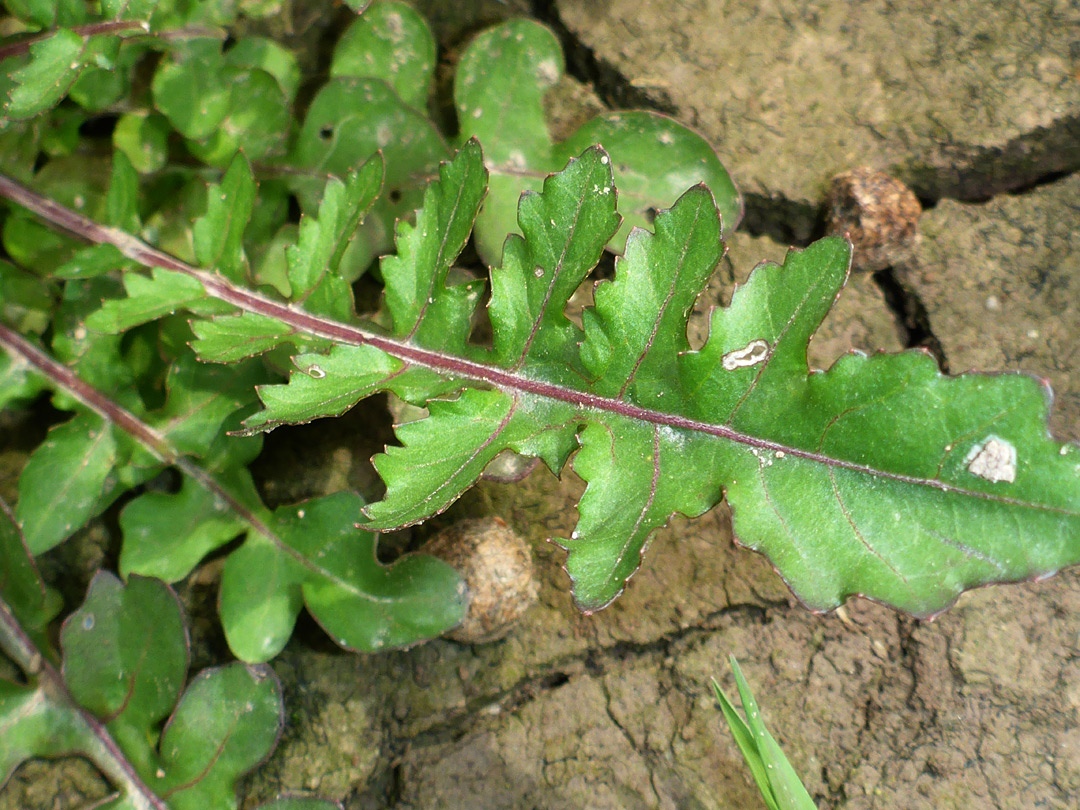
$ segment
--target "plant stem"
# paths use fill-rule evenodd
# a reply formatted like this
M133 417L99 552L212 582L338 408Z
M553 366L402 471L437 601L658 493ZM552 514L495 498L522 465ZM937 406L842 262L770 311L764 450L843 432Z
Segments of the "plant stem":
M276 319L301 332L341 344L371 346L405 363L427 368L447 376L488 385L514 396L528 394L566 403L582 410L613 414L652 425L656 436L665 427L708 435L769 452L805 459L822 465L987 501L1074 517L1079 514L1070 509L958 486L935 478L924 478L890 471L744 433L724 424L716 424L638 405L628 400L603 396L549 382L508 369L433 350L349 324L339 323L234 285L218 274L193 267L117 228L103 226L0 174L0 195L18 203L49 222L91 242L111 244L130 259L149 268L157 267L182 273L198 280L209 295L244 310Z
M343 578L305 556L290 546L279 536L251 509L233 495L208 472L176 451L165 437L127 410L81 379L68 367L54 359L15 331L0 322L0 345L15 357L20 358L35 368L53 383L110 423L115 425L148 449L162 462L175 467L193 479L234 511L250 528L270 541L281 551L309 571L334 583L350 593L372 601L378 601L377 597L363 592Z
M195 38L207 38L226 39L226 34L223 30L216 28L197 27L163 31L151 33L149 23L145 21L127 20L97 22L68 29L85 39L97 35L122 34L130 32L137 32L134 36L144 36L164 40ZM27 53L33 45L54 35L55 29L25 37L0 47L0 60Z
M24 672L29 679L37 679L38 687L44 698L69 710L72 722L78 726L85 745L84 755L92 761L112 783L125 789L131 807L141 810L169 810L168 805L145 784L106 729L95 717L80 706L68 690L61 674L42 654L22 628L8 604L0 597L0 647Z

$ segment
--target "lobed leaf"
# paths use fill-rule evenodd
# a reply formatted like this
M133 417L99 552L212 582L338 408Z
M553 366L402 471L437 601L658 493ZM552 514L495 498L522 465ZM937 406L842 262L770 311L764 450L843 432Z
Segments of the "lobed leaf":
M382 566L375 557L375 535L354 530L363 503L355 493L339 493L281 509L268 516L264 532L250 532L243 546L228 557L222 576L221 618L231 648L242 660L266 661L283 649L303 604L338 644L346 649L370 652L409 645L440 634L459 622L464 614L467 599L462 581L452 567L433 557L420 555L404 557L391 566Z
M26 64L11 73L12 86L3 105L3 115L13 121L32 117L54 106L62 99L77 77L86 41L81 35L71 30L61 28L51 35L30 45Z
M104 721L108 730L146 774L155 765L146 742L156 736L158 725L170 714L184 686L189 660L186 630L178 599L157 581L134 577L124 584L110 574L99 572L93 579L83 605L64 622L60 640L64 652L63 677L76 703Z
M386 307L373 324L344 323L246 292L141 245L120 241L132 255L190 277L223 302L337 345L327 354L303 354L288 385L260 388L265 408L246 423L247 431L339 413L364 395L386 390L428 410L428 416L398 428L399 443L374 460L388 487L383 501L366 506L366 528L383 531L419 521L446 508L505 450L540 458L558 472L570 457L587 484L574 534L562 540L577 602L584 610L597 610L616 598L638 565L651 533L673 514L699 515L726 496L740 542L767 554L797 595L813 609L826 610L859 593L924 617L942 610L964 590L985 583L1041 577L1080 560L1080 448L1054 441L1047 433L1048 392L1039 381L1020 375L943 375L924 353L843 357L826 373L808 369L806 344L845 285L851 246L833 237L789 254L783 265L762 264L711 319L709 338L697 351L686 340L686 317L723 253L720 209L706 187L696 185L654 218L653 231L632 230L612 280L599 284L578 326L563 316L570 298L616 227L611 157L592 148L520 204L520 238L509 239L502 268L494 272L489 314L496 331L491 348L469 343L480 283L454 283L450 269L482 200L485 170L479 147L470 142L439 173L413 226L398 227L399 253L383 262ZM333 582L339 577L270 529L255 529L243 550L274 585L262 598L247 593L229 606L239 627L252 624L244 611L261 614L271 629L244 638L245 655L259 656L283 643L309 582L303 569Z
M411 401L428 407L429 417L398 427L399 444L374 460L388 487L384 500L366 507L369 528L381 531L416 522L447 507L503 449L539 457L558 471L578 444L573 469L588 482L574 535L562 540L577 603L596 611L616 597L636 569L650 534L674 513L698 516L726 495L740 541L767 554L800 598L814 609L829 609L853 594L867 595L919 615L932 615L975 584L1045 575L1080 559L1080 478L1071 447L1046 436L1047 396L1038 381L1020 375L945 377L924 353L843 357L829 372L809 372L806 345L845 283L851 248L841 239L827 239L790 254L784 266L763 265L712 318L710 337L700 351L691 351L685 333L687 315L723 253L720 213L706 188L694 187L654 220L655 233L632 231L612 282L602 282L582 316L583 335L561 315L571 292L596 258L598 241L552 250L552 235L583 234L605 240L614 226L610 208L611 180L596 182L607 155L594 149L547 183L540 197L524 196L519 221L525 241L509 240L503 268L494 272L490 312L497 336L491 357L448 338L447 325L423 309L426 276L417 274L412 231L402 230L402 258L384 261L389 314L398 340L350 331L364 348L335 350L325 362L306 356L302 363L323 372L260 390L266 409L248 421L248 428L337 412L367 392L396 389L395 374L423 367L431 377L412 377ZM478 156L466 148L445 171L429 199L436 210L446 197L442 185ZM427 296L432 313L455 288L442 286ZM452 240L450 225L419 216ZM544 258L553 254L565 261L549 271ZM347 356L362 366L350 371L339 365Z
M235 664L202 671L185 687L189 656L186 626L176 595L160 581L133 577L125 584L109 573L97 572L82 606L65 621L60 636L63 655L62 674L43 661L9 620L7 605L0 601L0 643L26 670L27 684L0 681L0 785L21 762L31 757L82 754L91 760L120 790L106 806L120 808L236 808L236 781L266 758L277 742L284 721L280 685L269 667ZM333 808L333 803L309 804L311 808ZM278 806L290 808L289 798Z

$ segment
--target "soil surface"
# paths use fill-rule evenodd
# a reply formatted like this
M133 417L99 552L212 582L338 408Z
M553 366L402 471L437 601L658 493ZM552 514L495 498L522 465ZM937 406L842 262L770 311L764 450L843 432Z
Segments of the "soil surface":
M273 665L284 683L288 726L274 757L243 786L244 808L284 791L337 798L350 810L654 808L728 810L764 807L709 691L711 676L732 691L727 655L738 657L768 722L820 809L1072 808L1080 802L1080 574L1072 569L1046 581L976 590L935 621L919 622L863 600L821 617L801 609L764 559L734 546L724 506L694 521L676 518L653 538L639 572L615 605L588 618L573 609L560 552L545 539L572 530L581 481L537 470L519 485L481 484L419 535L468 517L498 515L531 543L541 578L539 601L505 640L478 646L438 640L408 651L370 656L342 654L308 621ZM776 260L824 232L824 196L833 174L865 165L908 182L925 206L915 246L900 265L854 277L811 346L811 365L825 369L844 351L925 347L949 370L1019 370L1048 379L1057 395L1050 424L1058 438L1080 438L1080 5L1070 0L836 3L829 0L572 0L452 4L430 1L447 66L475 27L515 13L529 13L555 28L568 52L568 71L549 99L554 131L564 136L598 110L629 104L669 112L691 123L715 144L747 198L747 217L719 273L697 308L690 338L703 340L704 314L762 259ZM348 486L370 491L374 481L364 461L388 437L388 418L372 408L328 427L275 432L261 483L268 497L295 498ZM65 808L104 794L105 787L84 763L29 763L0 794L0 808ZM215 661L223 646L213 619L213 569L180 588L195 615L196 667ZM102 558L100 526L66 552L76 568ZM312 477L297 481L300 454Z

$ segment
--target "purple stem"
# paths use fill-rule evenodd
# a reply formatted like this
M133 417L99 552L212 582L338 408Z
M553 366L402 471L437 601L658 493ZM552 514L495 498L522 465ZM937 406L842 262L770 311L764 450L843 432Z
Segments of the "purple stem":
M88 408L125 432L156 455L162 462L175 467L198 483L232 509L249 527L269 540L282 552L290 556L302 567L338 585L351 593L375 600L374 596L360 591L351 583L306 557L290 546L248 507L226 490L213 476L177 451L166 438L149 425L77 376L71 369L54 359L15 331L0 322L0 345L15 357L20 357L35 368L55 385L64 390Z
M22 628L8 604L0 597L0 646L24 672L28 678L37 678L41 689L47 700L63 705L71 711L76 723L81 723L87 750L82 752L94 762L109 779L123 788L139 802L136 806L153 810L169 810L168 805L145 784L105 727L90 713L80 707L67 688L59 671L45 658Z
M1076 517L1075 511L961 487L933 478L922 478L888 471L746 434L729 427L643 407L628 401L605 397L536 379L518 372L427 349L350 325L335 322L232 284L218 274L195 268L117 228L103 226L0 174L0 195L18 203L49 222L91 242L112 244L131 260L150 268L156 267L178 272L199 280L208 294L244 310L284 322L298 331L339 343L353 345L370 345L398 359L451 376L485 384L509 393L524 393L567 403L581 409L613 414L635 421L709 435L765 451L801 458L830 467L984 500Z

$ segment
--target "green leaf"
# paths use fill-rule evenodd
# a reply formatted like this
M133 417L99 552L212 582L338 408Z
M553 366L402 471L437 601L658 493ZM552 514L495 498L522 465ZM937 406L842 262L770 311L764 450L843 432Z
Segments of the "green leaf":
M439 183L430 184L424 196L424 206L418 213L416 226L401 221L397 231L398 254L384 259L382 265L387 305L393 319L393 333L397 336L410 338L416 335L429 310L440 331L467 332L467 321L472 311L471 296L452 298L444 293L444 283L452 263L464 247L483 198L486 179L479 144L470 140L452 162L439 166ZM440 292L440 305L434 305L435 291ZM441 305L448 300L452 306L446 308Z
M127 298L106 300L100 308L86 319L86 325L91 329L108 334L119 334L139 325L174 313L194 303L206 300L206 294L200 282L178 272L155 268L150 278L133 273L124 276Z
M51 429L45 442L34 451L19 478L19 498L16 508L16 514L28 548L35 555L54 547L84 525L96 512L98 503L115 460L116 444L112 427L95 414L85 412L64 423Z
M167 582L176 582L188 575L206 555L243 533L247 528L246 522L199 482L186 477L176 494L152 492L141 495L126 506L119 516L124 542L120 558L120 573L126 577L132 574L156 577ZM218 482L245 502L258 501L249 473L235 469L218 477Z
M269 385L260 387L259 394L265 409L245 420L245 433L270 430L280 424L301 424L326 416L339 415L347 411L358 402L382 389L390 379L402 371L403 364L379 350L369 347L335 345L327 355L305 354L294 356L293 361L298 370L291 375L288 385Z
M54 307L54 295L48 284L41 279L6 262L0 261L0 321L11 326L23 334L40 334L47 329Z
M296 244L286 249L287 271L291 300L299 303L308 302L307 310L347 320L352 316L352 295L349 283L339 275L338 268L358 225L375 201L382 183L383 167L381 159L375 156L358 169L348 174L344 182L332 177L327 182L319 208L318 217L302 216Z
M295 56L292 52L273 40L262 37L242 37L225 54L226 63L235 67L265 71L275 79L286 99L291 103L297 92L301 78L300 69Z
M236 781L266 758L275 745L284 722L280 685L269 667L235 664L201 671L182 693L189 663L186 625L175 593L159 581L134 577L126 584L101 571L93 579L84 605L67 619L61 631L63 677L23 642L12 642L20 636L0 602L0 642L25 671L26 685L0 680L0 781L29 757L79 754L91 760L119 790L109 807L237 808Z
M44 630L47 624L61 610L62 602L58 593L47 588L41 578L13 514L5 502L0 499L0 597L11 609L18 622L31 633L39 633ZM0 765L0 782L3 777L3 769Z
M345 30L335 47L330 69L331 77L349 76L381 79L391 86L403 102L419 109L425 108L435 66L436 46L434 38L424 18L408 4L393 0L374 3Z
M98 35L88 38L82 57L83 67L69 92L71 99L85 109L94 112L105 111L123 100L131 91L132 75L135 66L142 58L148 49L147 41L126 41L115 35Z
M732 733L754 777L756 783L769 810L816 810L816 806L777 743L765 726L756 701L733 655L730 659L746 720L740 717L732 703L714 679L712 683L714 693Z
M220 125L228 113L232 94L230 83L222 80L225 66L221 51L221 43L217 40L194 40L170 53L170 58L164 60L154 75L152 89L155 106L182 135L198 142L209 138Z
M5 0L5 5L12 14L37 28L47 29L59 26L72 26L81 24L87 21L89 9L83 0Z
M292 121L288 100L275 77L264 70L224 71L222 79L230 84L231 90L227 111L220 124L203 143L189 142L187 147L198 157L211 165L225 166L240 150L251 160L264 160L284 153Z
M268 316L245 312L219 316L210 320L198 320L193 322L192 327L197 338L190 345L202 361L216 363L230 363L265 353L287 341L293 341L297 343L318 345L319 342L297 334L295 330Z
M383 194L362 230L368 261L391 247L394 221L408 217L419 204L425 179L434 173L439 162L448 156L447 146L434 124L421 112L403 102L389 85L380 79L341 77L327 82L313 100L287 161L290 165L311 171L311 176L293 175L290 180L305 212L314 212L324 186L317 173L329 173L342 176L360 166L381 150L385 166Z
M741 197L712 147L701 136L671 118L651 112L611 113L592 119L560 145L551 143L542 98L563 74L563 55L557 39L550 30L531 20L518 19L484 30L463 53L455 78L454 94L460 127L460 141L476 136L483 143L491 178L488 201L476 224L477 249L486 264L497 265L505 235L518 229L515 217L518 197L525 190L539 190L543 177L588 147L598 143L611 155L623 224L608 245L611 250L622 252L631 227L648 227L655 212L670 205L690 185L703 182L712 189L727 231L735 229L742 215Z
M126 585L109 573L98 572L92 581L83 605L65 621L60 638L64 656L63 677L76 703L106 723L106 728L145 774L154 766L147 742L156 735L156 728L170 713L185 684L189 656L184 620L177 597L158 580L132 577Z
M301 357L288 385L261 388L265 409L247 421L248 430L335 413L374 390L407 391L407 401L428 406L429 416L398 428L399 445L374 460L388 487L383 501L366 506L367 528L383 531L422 520L450 505L502 449L541 458L557 472L577 446L573 469L587 482L574 534L558 541L565 548L576 601L584 610L598 610L616 598L638 566L649 536L674 513L699 516L726 495L740 542L767 554L796 593L811 609L826 610L859 593L922 616L936 614L966 589L983 583L1041 576L1080 560L1080 482L1073 449L1046 436L1047 398L1041 383L1025 376L942 375L924 353L844 357L826 373L809 373L806 346L848 277L849 245L831 238L790 254L784 266L762 265L712 318L709 340L695 352L686 339L686 318L723 254L720 213L707 189L695 186L655 219L654 232L632 231L612 281L600 283L582 317L583 331L561 317L566 301L615 227L608 155L593 149L546 184L540 197L524 196L518 220L525 240L509 239L503 268L494 272L489 311L496 335L492 353L463 343L472 311L439 278L444 259L421 245L458 245L455 222L439 214L479 157L465 148L429 193L416 230L400 229L400 255L383 262L391 337L347 328L337 334L366 346Z
M167 798L173 810L197 810L217 806L235 807L236 782L245 773L259 765L274 748L281 728L283 711L280 685L270 667L235 664L202 671L189 685L161 735L161 766L165 774L154 787Z
M29 118L55 106L66 94L77 77L85 44L84 38L76 32L66 29L59 29L53 34L30 45L27 63L12 73L13 86L3 107L3 116L15 120Z
M236 281L246 281L248 268L243 245L244 231L250 219L256 195L256 188L249 163L243 154L238 154L231 162L220 184L209 185L207 192L207 211L193 224L193 237L196 260L205 267L211 267L227 278Z
M47 387L43 377L29 368L27 364L6 353L0 356L0 409L20 405L30 401Z
M138 174L130 161L122 151L114 153L112 175L105 203L105 216L108 224L125 230L138 232L140 226L138 213L139 195L139 179Z
M445 632L462 620L466 599L461 579L450 566L430 556L410 555L389 566L380 565L375 556L375 536L354 530L362 502L354 493L340 493L274 511L267 524L273 536L252 532L243 546L228 558L222 575L221 618L231 650L243 660L265 661L277 654L288 639L303 604L341 647L370 652L409 645Z
M86 744L87 730L75 708L58 704L50 700L46 691L40 687L27 686L0 679L0 784L4 784L21 763L31 758L54 757L81 750Z
M678 198L689 185L700 183L707 185L715 198L726 233L734 232L743 215L741 195L720 163L713 148L703 137L672 118L648 111L603 113L583 125L572 135L554 148L555 164L561 165L593 144L600 144L611 154L619 197L619 211L626 219L611 243L614 250L622 252L631 227L648 227L656 211Z
M164 168L168 155L167 139L169 130L168 121L162 116L154 114L125 113L120 118L113 132L113 142L118 151L122 151L139 173L148 174Z
M146 415L146 422L168 441L172 448L181 454L202 457L209 455L215 442L229 430L254 401L253 387L268 378L261 363L245 363L227 368L199 363L191 353L185 353L172 364L165 381L166 401L162 407ZM257 455L261 443L256 443L249 459ZM239 442L229 441L234 452L239 449Z

